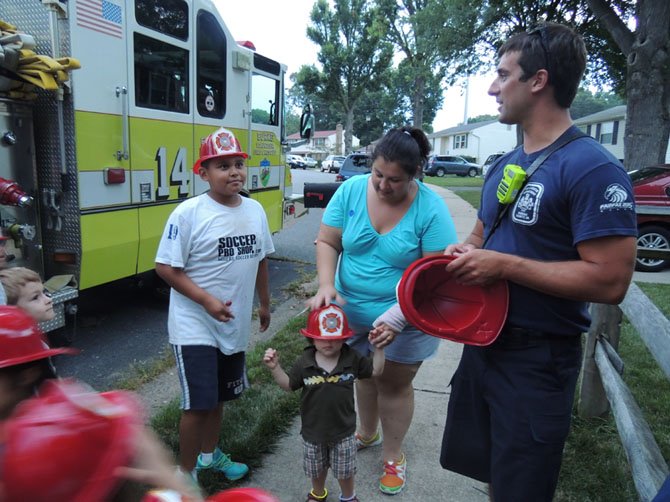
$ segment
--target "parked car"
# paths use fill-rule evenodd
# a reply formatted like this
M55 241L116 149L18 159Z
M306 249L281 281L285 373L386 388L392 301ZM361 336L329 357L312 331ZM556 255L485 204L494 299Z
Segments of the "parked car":
M345 181L353 176L370 173L372 161L368 154L359 153L355 153L347 156L342 164L339 172L336 177L336 181L340 182Z
M306 169L307 166L303 157L299 155L287 154L286 157L286 162L289 167L293 169L299 168L302 169Z
M485 161L482 165L481 168L481 172L482 176L486 176L487 173L489 169L498 159L504 155L504 151L499 153L495 153L488 156Z
M321 172L327 172L332 173L330 172L338 173L346 157L345 156L329 155L321 163Z
M317 160L309 156L303 156L303 159L307 168L313 168L317 166L318 162Z
M474 177L480 174L481 170L479 165L469 162L463 158L458 156L432 155L424 167L423 171L425 175L442 177L446 174L455 174L459 176L466 176Z
M638 239L637 243L638 247L643 248L662 250L670 250L670 164L660 164L629 172L632 181L635 200L637 208ZM636 271L654 272L664 270L670 263L669 259L636 258Z

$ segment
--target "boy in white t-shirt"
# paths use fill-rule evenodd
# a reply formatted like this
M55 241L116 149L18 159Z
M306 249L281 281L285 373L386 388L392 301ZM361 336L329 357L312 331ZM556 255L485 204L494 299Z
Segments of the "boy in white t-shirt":
M237 398L247 386L245 357L250 335L254 290L258 292L260 328L263 332L270 324L270 300L267 257L274 249L264 210L258 202L240 195L246 180L246 155L232 132L221 128L206 138L200 149L200 156L193 168L210 187L209 192L182 202L169 217L157 252L156 271L171 287L168 323L169 340L173 347L182 389L182 415L180 423L180 468L197 479L197 470L212 469L222 472L228 480L240 479L248 473L246 464L234 462L217 447L220 432L224 402Z

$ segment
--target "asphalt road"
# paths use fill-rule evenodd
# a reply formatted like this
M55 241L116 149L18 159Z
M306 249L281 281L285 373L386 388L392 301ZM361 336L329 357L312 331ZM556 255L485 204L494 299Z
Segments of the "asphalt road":
M133 278L82 291L78 302L79 310L75 321L51 339L53 343L61 344L65 336L72 339L71 345L81 350L81 354L74 356L59 356L54 359L60 377L74 376L98 390L113 388L115 383L126 375L133 365L141 365L158 357L167 346L167 297L157 293L150 280L139 283ZM272 236L276 251L270 260L270 281L273 304L285 301L289 293L284 289L294 281L302 279L315 271L315 258L313 242L317 234L323 209L311 209L304 216L287 221L283 230ZM334 175L311 170L292 170L294 193L301 193L304 182L326 182L334 180Z

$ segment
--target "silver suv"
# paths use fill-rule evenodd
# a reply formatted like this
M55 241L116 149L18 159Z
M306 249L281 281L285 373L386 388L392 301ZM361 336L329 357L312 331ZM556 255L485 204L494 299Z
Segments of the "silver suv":
M459 176L467 176L474 177L480 174L480 167L476 164L471 163L462 157L458 156L438 155L431 155L422 172L426 175L442 177L446 174L455 174Z

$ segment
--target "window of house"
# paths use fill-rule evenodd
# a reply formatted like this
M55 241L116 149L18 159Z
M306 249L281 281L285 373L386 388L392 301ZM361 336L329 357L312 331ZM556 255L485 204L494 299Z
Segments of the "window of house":
M454 136L454 149L460 149L467 148L467 134L460 134Z
M612 144L613 136L613 122L606 122L601 124L599 137L598 140L601 144Z
M314 145L317 146L321 147L325 147L326 143L326 138L314 138Z
M135 32L134 37L135 100L136 106L181 113L189 113L189 54L187 50L146 36Z

